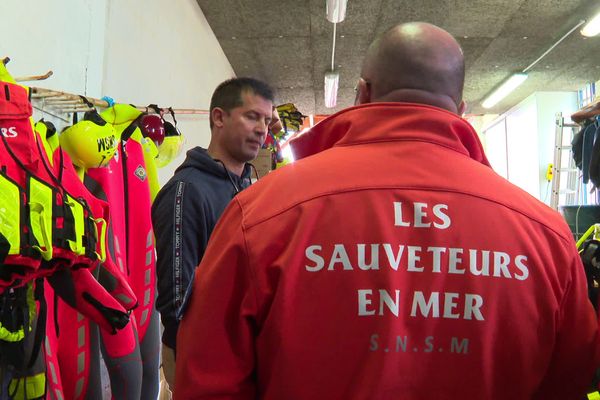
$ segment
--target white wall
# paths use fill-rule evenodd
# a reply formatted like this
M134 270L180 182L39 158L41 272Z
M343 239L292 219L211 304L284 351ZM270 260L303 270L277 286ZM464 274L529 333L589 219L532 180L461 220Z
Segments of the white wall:
M577 92L562 92L558 93L554 92L538 92L536 96L538 111L539 147L544 150L540 152L539 159L539 166L540 180L546 183L545 176L548 165L554 161L554 151L556 127L555 122L555 117L557 112L561 112L565 119L565 123L573 123L570 119L570 115L577 111ZM571 133L566 128L564 131L564 141L569 145L572 139L567 135ZM548 190L542 186L540 194L546 198L545 194ZM566 150L562 155L569 154ZM565 168L569 163L564 163Z
M220 82L234 76L234 72L196 1L192 0L109 0L106 33L106 51L104 61L104 74L103 93L118 101L143 105L155 103L162 107L208 109L212 92ZM208 116L180 116L176 117L186 138L186 149L199 145L206 147L210 139ZM183 160L185 152L178 159L158 172L162 184L170 178L174 170Z
M7 65L13 76L36 75L52 70L55 74L46 81L36 82L31 85L95 97L109 96L120 102L144 105L156 103L163 107L208 109L212 91L222 81L235 75L196 0L1 0L0 57L9 56L12 61ZM208 117L200 115L187 116L179 115L180 128L186 137L186 150L197 145L207 146L210 138ZM185 156L185 150L180 158L158 172L161 183L165 183ZM66 123L36 111L33 117L53 120L60 128Z
M550 186L545 177L547 169L549 163L553 162L555 134L555 114L561 111L566 118L576 110L577 104L577 97L575 92L537 92L527 98L497 119L490 127L486 128L484 136L487 143L486 153L491 160L494 168L499 168L498 172L502 175L506 169L507 179L546 203L550 203ZM500 146L502 137L506 137L506 146ZM508 161L504 164L502 160L504 156Z
M485 140L486 144L485 149L486 155L490 164L494 171L508 180L507 142L506 131L506 119L504 118L489 127L485 132Z
M538 164L539 166L539 152L534 149L540 149L538 142L538 120L536 98L534 94L523 101L511 112L506 117L508 178L511 182L522 188L534 196L539 198L540 186Z
M0 5L1 22L0 27L0 58L8 56L11 60L7 67L14 76L37 75L53 70L54 75L46 81L31 83L31 85L95 96L100 94L102 82L102 69L104 54L104 29L106 17L106 0L63 0L59 1L39 0L1 0Z

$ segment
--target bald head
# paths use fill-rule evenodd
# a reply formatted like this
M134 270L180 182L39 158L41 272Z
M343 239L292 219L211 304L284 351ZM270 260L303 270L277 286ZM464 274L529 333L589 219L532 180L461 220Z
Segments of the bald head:
M464 80L464 56L459 44L450 34L442 29L428 23L414 22L395 26L386 32L371 45L364 60L359 87L358 103L382 101L414 102L434 105L458 113L462 106L462 95Z

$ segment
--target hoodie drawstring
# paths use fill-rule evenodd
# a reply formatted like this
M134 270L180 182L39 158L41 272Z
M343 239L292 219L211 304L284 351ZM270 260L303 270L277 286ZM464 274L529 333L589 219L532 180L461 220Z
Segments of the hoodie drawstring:
M220 160L219 159L215 159L216 162L220 163L223 167L235 191L235 192L234 196L238 194L240 191L240 189L236 184L231 175L229 171L226 167L224 163Z
M260 178L259 174L256 168L252 163L248 163L253 171L256 177L257 182ZM250 185L252 184L252 180L250 178Z

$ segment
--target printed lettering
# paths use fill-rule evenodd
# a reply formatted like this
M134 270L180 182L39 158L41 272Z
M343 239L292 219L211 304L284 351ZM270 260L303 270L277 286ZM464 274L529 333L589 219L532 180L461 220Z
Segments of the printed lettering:
M440 292L432 292L427 300L424 293L420 291L414 291L413 300L411 311L411 317L421 316L425 318L440 318ZM472 320L474 316L475 320L483 321L484 319L481 309L483 305L483 300L481 296L474 294L466 294L463 308L462 318L466 320ZM443 313L442 318L449 319L457 319L461 318L461 314L457 310L459 306L460 293L447 292L443 294Z
M413 202L413 222L412 226L416 228L430 228L432 225L432 220L428 214L429 204L422 202ZM448 209L448 205L444 204L435 204L433 207L433 226L437 229L448 229L451 225L451 219L447 213ZM411 222L403 219L403 202L394 202L394 226L409 227L411 226Z
M17 132L16 127L7 127L9 128L2 127L1 129L0 127L0 132L4 137L9 138L17 137L18 133Z
M508 269L508 266L510 262L510 257L507 253L501 252L494 252L494 272L493 276L498 277L503 276L507 278L511 278L511 275Z
M441 272L441 253L445 253L447 249L442 247L428 247L427 251L432 253L433 255L433 259L432 272L439 273Z
M379 311L378 315L384 315L386 309L390 310L397 318L399 314L400 298L400 290L395 290L393 299L389 292L383 289L378 289L379 299ZM358 289L358 316L368 316L375 315L376 311L373 309L369 309L373 302L372 300L373 290L369 289Z
M370 340L370 351L377 351L378 347L378 343L379 335L377 334L372 334Z
M482 250L481 263L481 267L478 267L477 262L477 255L478 251L473 249L469 249L470 259L470 271L472 275L478 276L482 275L483 276L489 276L489 264L490 258L489 259L490 251L486 250Z
M400 202L394 202L395 227L396 226L410 227L410 223L403 220L402 215L402 203Z
M358 267L362 270L379 270L379 253L378 249L379 245L377 244L370 244L371 250L371 261L367 266L366 259L366 253L365 249L367 244L357 244L358 256Z
M469 339L462 339L459 345L458 338L454 337L452 337L451 344L451 352L453 353L457 353L468 354Z
M386 290L380 289L379 291L380 299L379 316L384 315L384 305L397 317L399 313L400 295L400 290L395 290L395 299L392 299L388 292Z
M484 319L480 309L483 304L483 299L480 295L474 294L465 294L465 303L464 320L471 320L474 315L476 320L483 321Z
M344 270L351 270L353 269L348 257L348 255L343 244L336 244L334 247L334 251L327 270L334 270L336 263L342 263Z
M408 266L407 271L414 272L422 272L424 269L424 267L418 267L416 264L417 261L420 261L420 256L417 255L417 252L421 253L421 247L415 246L408 246Z
M450 227L451 223L450 217L445 213L441 210L448 210L448 206L444 204L436 204L433 208L433 212L435 217L436 217L443 222L439 223L434 221L434 227L440 229L446 229Z
M396 341L396 352L398 352L401 350L402 352L406 352L407 346L408 337L406 336L400 337L402 336L397 336Z
M386 243L382 245L386 254L390 265L392 269L396 271L398 270L399 264L402 257L405 246L401 245L398 246L398 251L397 255L394 255L391 244Z
M455 274L463 274L465 273L465 269L458 269L457 266L462 263L462 259L458 256L463 253L463 249L461 248L449 248L449 269L448 273Z
M313 266L305 265L306 271L313 272L321 270L324 266L324 259L320 255L316 254L316 251L321 251L322 247L318 245L313 245L306 248L305 256L311 261L315 263Z
M430 222L425 223L424 220L427 216L427 214L424 209L426 209L428 204L424 203L415 202L413 205L414 205L414 227L421 228L428 228L432 225L431 224Z
M412 307L411 312L411 317L415 317L417 314L417 308L420 312L421 316L428 318L431 310L432 313L432 318L439 318L439 292L432 292L427 302L422 291L415 291L414 294Z
M367 306L371 305L372 303L371 299L366 297L372 295L372 290L368 289L358 289L358 316L369 316L375 314L375 310L367 310Z
M427 346L424 351L426 353L431 353L433 350L433 342L434 338L433 336L429 336L425 338L425 343Z
M444 312L443 317L450 319L458 319L460 315L453 312L458 306L455 300L459 297L459 293L444 293Z
M527 261L527 256L522 255L518 255L515 259L515 264L521 273L520 275L516 273L515 278L518 280L525 280L527 279L529 275L529 271L527 265L524 264L525 261Z

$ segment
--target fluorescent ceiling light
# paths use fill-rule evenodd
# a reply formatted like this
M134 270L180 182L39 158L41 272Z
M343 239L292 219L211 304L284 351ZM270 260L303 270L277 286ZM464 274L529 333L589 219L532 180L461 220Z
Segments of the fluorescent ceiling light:
M593 19L589 20L580 32L583 36L590 37L598 35L600 32L600 13L598 13Z
M526 73L515 73L507 80L500 86L489 95L488 95L481 105L485 108L488 109L494 106L498 103L524 82L528 76Z
M324 85L324 100L326 108L332 108L336 106L337 100L337 94L339 82L339 72L330 71L325 74Z
M346 12L347 0L327 0L326 5L326 10L327 20L333 23L338 23L342 22L345 18Z

